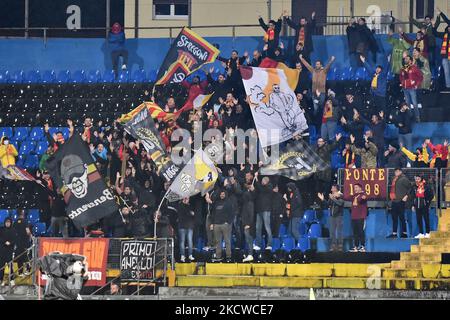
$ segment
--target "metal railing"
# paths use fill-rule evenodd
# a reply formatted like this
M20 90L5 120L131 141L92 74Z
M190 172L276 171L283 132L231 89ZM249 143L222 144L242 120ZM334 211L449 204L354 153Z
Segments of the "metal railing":
M0 28L0 37L42 38L45 44L49 38L56 37L95 37L106 38L111 28L107 27L96 27L71 29L60 27L26 27L22 28ZM316 28L313 34L320 35L345 35L349 20L353 17L347 16L324 16L322 17L316 17ZM394 25L411 26L409 22L396 20L390 15L365 17L367 24L370 29L375 30L375 33L382 34L388 33L389 29ZM198 30L200 34L202 29L214 30L215 29L222 29L220 33L222 34L224 29L229 29L229 35L234 41L237 36L237 32L241 29L256 28L260 28L259 24L239 24L237 25L193 25L189 29ZM172 41L178 34L181 28L180 26L168 27L124 27L124 31L160 31L162 30L167 31L167 37ZM291 36L295 34L294 30L289 28L284 21L281 36Z
M440 172L440 205L441 209L450 208L450 168L442 168Z

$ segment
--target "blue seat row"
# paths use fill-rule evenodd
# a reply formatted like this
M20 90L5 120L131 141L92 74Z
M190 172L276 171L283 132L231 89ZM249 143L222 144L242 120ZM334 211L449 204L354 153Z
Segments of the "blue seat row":
M156 81L157 74L157 70L151 70L147 72L144 70L136 70L132 72L126 70L124 71L120 71L117 78L112 70L108 70L103 73L99 70L92 70L88 71L82 70L77 70L72 72L68 70L62 70L58 72L51 70L40 71L38 70L34 70L26 72L21 70L17 71L0 70L0 83L8 83L12 84L31 83L100 83L133 83L152 82Z
M18 214L17 210L13 209L11 210L4 209L0 209L0 226L3 226L5 219L9 217L10 218L15 222L18 220ZM40 221L40 213L39 209L28 209L30 210L26 210L27 223L34 225Z

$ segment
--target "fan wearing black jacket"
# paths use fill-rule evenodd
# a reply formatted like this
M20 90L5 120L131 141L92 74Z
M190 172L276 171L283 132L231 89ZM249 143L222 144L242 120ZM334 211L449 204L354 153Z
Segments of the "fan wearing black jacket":
M303 48L302 53L305 60L310 64L310 56L314 49L312 36L316 27L315 12L312 12L311 19L309 23L305 17L300 18L299 24L294 23L288 16L287 10L283 14L284 20L288 26L295 30L295 46L299 45Z
M421 175L416 175L414 184L411 191L411 197L413 200L413 204L412 208L416 213L417 224L419 229L419 234L414 238L429 238L430 234L430 223L429 210L432 200L434 196L434 192L432 188ZM425 220L425 229L424 231L423 224L423 220Z
M5 282L3 281L4 275L4 268L5 264L12 260L14 249L15 244L17 239L16 233L13 227L12 223L12 219L8 217L4 222L4 227L0 228L0 278L1 286L5 286Z
M212 216L212 223L210 228L214 231L214 236L216 248L215 261L222 261L222 240L226 241L225 242L226 250L226 259L231 261L231 231L233 219L234 217L232 203L229 201L226 190L220 190L214 194L214 199L211 199L209 193L207 193L205 199L209 204L213 205ZM217 193L219 197L215 196Z
M285 216L286 210L286 201L283 197L282 193L279 192L279 188L276 184L273 189L272 210L271 214L272 214L271 226L272 228L272 233L274 237L280 237L279 230L280 232L280 226L282 223Z
M290 234L294 237L298 244L300 241L300 236L299 227L300 221L303 216L304 212L304 208L303 201L301 197L300 193L295 183L291 182L286 185L287 187L287 193L285 194L285 198L287 202L288 213L289 221L289 227L288 229Z
M255 223L254 202L255 198L254 187L250 184L244 184L244 190L242 194L242 200L241 219L242 225L244 229L244 234L247 247L247 255L243 261L244 262L249 262L253 261L253 236L255 232Z
M177 208L178 216L178 229L179 241L180 259L181 263L186 261L185 248L185 242L187 238L188 252L188 257L190 261L194 261L193 252L193 234L195 223L195 214L190 203L190 198L184 198L178 205L178 210Z

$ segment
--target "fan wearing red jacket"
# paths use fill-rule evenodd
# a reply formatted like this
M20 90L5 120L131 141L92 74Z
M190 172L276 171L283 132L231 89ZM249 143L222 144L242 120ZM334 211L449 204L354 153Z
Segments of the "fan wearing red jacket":
M432 159L430 163L430 168L435 168L439 169L448 167L447 166L448 161L449 147L448 142L446 139L443 144L433 145L430 140L431 139L426 139L425 142L430 149L433 154Z
M414 109L414 113L416 118L416 122L420 122L420 114L418 109L417 94L417 89L419 89L423 80L423 75L420 69L414 64L411 56L404 53L404 65L400 73L400 84L403 89L404 94L405 98L405 102Z
M193 108L193 103L195 99L196 98L200 95L205 94L205 89L206 89L208 85L208 81L206 80L200 82L200 78L197 76L195 76L192 83L189 83L189 82L185 80L181 83L188 91L188 97L184 105L180 110L176 112L176 116L178 117L182 113L185 111L190 110Z
M365 252L365 220L367 216L368 212L367 201L367 196L360 184L354 184L354 194L352 199L351 216L351 222L353 233L353 237L354 247L349 251L354 252Z

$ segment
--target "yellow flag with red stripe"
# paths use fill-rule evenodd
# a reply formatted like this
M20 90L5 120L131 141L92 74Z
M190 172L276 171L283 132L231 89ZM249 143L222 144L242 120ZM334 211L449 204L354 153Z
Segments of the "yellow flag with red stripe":
M153 102L145 102L140 105L128 113L123 115L117 120L121 123L125 123L129 121L144 108L147 108L152 118L155 119L161 118L165 120L167 120L173 118L174 114L172 113L165 112L160 106Z

